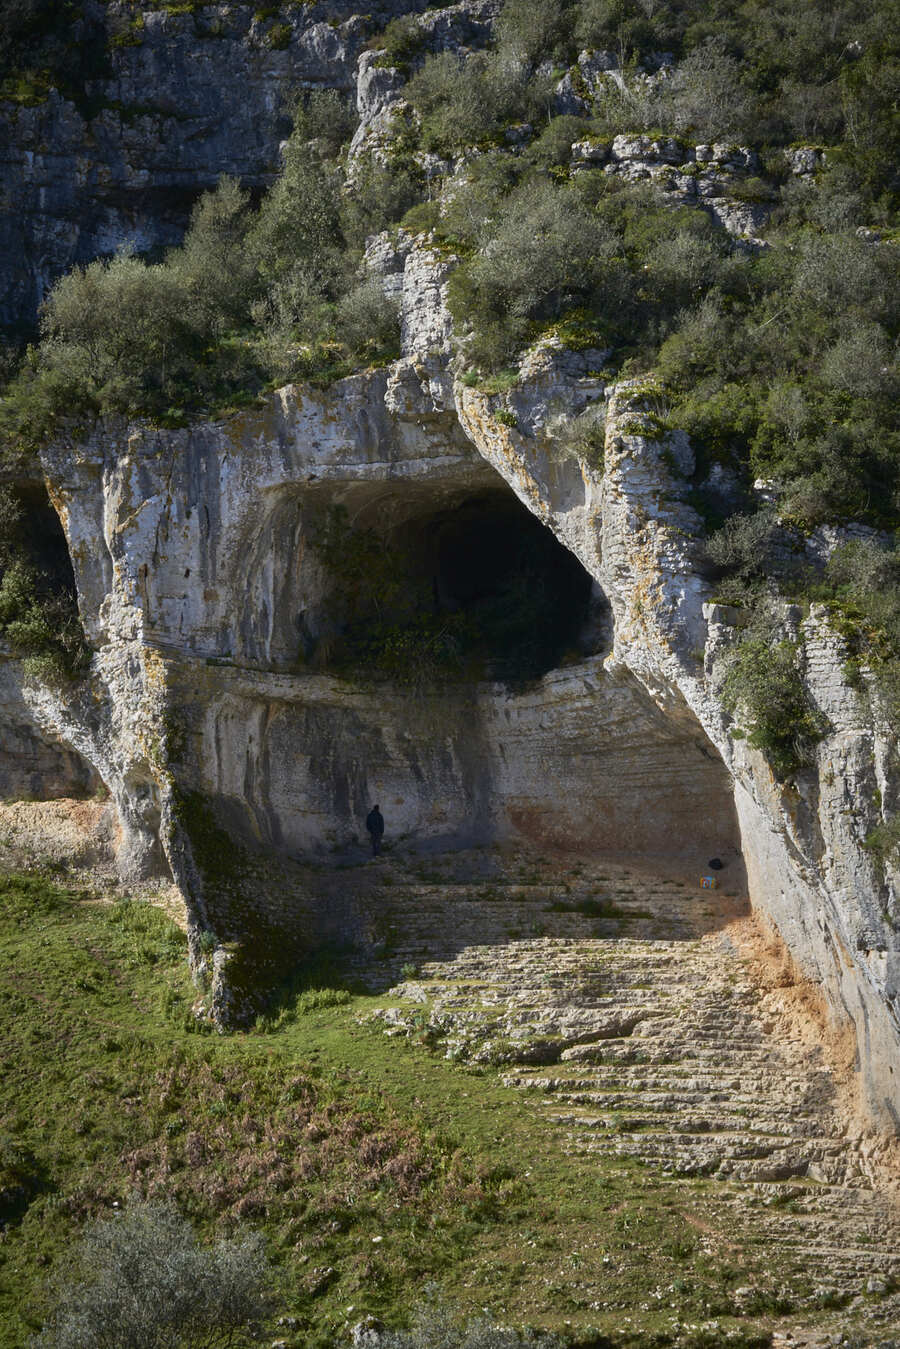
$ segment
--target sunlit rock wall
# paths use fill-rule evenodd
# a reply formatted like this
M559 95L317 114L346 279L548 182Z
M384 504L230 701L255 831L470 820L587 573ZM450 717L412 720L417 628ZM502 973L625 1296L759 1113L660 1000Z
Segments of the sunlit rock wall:
M121 870L133 876L167 865L184 891L195 929L216 927L216 894L197 865L179 800L186 791L207 800L238 838L280 856L348 846L376 795L395 834L452 842L518 837L540 844L704 861L743 848L753 903L781 933L798 964L822 990L838 1023L855 1028L864 1103L881 1125L896 1125L897 1006L896 878L881 873L864 846L865 835L897 802L896 740L843 681L844 652L820 613L784 617L804 639L806 685L834 728L818 749L816 766L793 782L777 784L762 756L732 736L720 694L722 658L735 637L699 569L699 522L687 500L692 454L685 436L662 433L652 386L604 387L601 352L571 353L545 342L523 360L518 387L501 398L453 382L444 291L452 261L407 238L378 260L381 275L404 299L404 356L390 368L341 381L326 393L287 388L256 411L182 432L103 426L85 443L48 449L44 466L69 542L85 625L96 651L90 688L67 703L48 691L25 689L31 719L77 752L106 782L121 818ZM493 687L411 696L409 690L355 689L298 667L302 632L327 619L328 580L310 542L311 523L324 505L343 503L352 520L390 530L486 492L511 491L581 562L612 610L612 651L550 673L526 694ZM559 455L551 419L599 400L608 404L603 468ZM502 403L517 423L494 416Z
M831 727L818 747L814 765L783 784L775 779L763 755L730 733L734 724L721 703L721 684L728 650L738 636L724 609L709 602L711 592L700 567L700 523L686 499L694 460L686 436L660 431L659 396L651 381L633 381L610 391L603 473L553 459L552 444L539 428L525 436L493 417L493 400L473 390L460 390L460 418L473 442L513 487L520 499L543 518L599 581L612 606L615 635L609 670L629 669L668 719L681 726L700 726L731 773L752 903L783 938L801 970L822 990L838 1027L852 1025L857 1040L861 1102L883 1128L898 1128L900 1095L895 1070L900 1048L900 954L898 876L866 850L866 834L896 809L898 793L897 731L879 717L878 706L847 684L843 671L849 654L819 605L805 619L795 609L785 608L785 636L800 641L806 690Z
M23 690L22 664L0 648L0 798L17 798L39 800L81 796L96 790L102 782L94 769L71 748L38 724Z

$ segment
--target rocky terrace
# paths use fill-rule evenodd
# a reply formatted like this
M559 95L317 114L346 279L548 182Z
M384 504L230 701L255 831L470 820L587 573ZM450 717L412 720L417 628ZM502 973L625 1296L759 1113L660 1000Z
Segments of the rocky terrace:
M900 1214L884 1183L890 1164L884 1148L855 1123L836 1043L824 1049L814 1024L817 1012L800 977L758 925L724 871L720 889L703 891L696 876L657 875L622 864L561 864L559 859L485 851L430 858L383 857L368 867L381 873L372 919L380 940L375 961L358 971L374 989L394 980L377 1012L387 1035L413 1037L443 1056L500 1074L506 1084L528 1093L567 1149L583 1157L585 1166L618 1154L640 1159L661 1178L704 1177L717 1205L730 1214L736 1241L773 1254L787 1286L797 1279L810 1279L812 1305L836 1307L836 1327L861 1319L871 1333L900 1329ZM805 1337L798 1326L795 1344L829 1342Z

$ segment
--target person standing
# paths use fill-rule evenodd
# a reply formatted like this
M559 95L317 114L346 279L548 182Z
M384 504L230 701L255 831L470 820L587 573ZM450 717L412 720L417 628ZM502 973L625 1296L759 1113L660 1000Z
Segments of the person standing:
M366 828L370 835L372 847L372 857L377 856L380 850L382 838L385 830L385 823L378 804L375 804L366 819Z

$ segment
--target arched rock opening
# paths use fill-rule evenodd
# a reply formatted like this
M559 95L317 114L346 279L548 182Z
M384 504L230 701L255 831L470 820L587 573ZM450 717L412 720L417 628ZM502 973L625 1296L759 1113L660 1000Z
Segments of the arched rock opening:
M190 786L219 802L232 832L288 855L344 849L364 837L364 818L373 800L381 801L391 836L455 844L509 839L588 854L673 859L701 868L711 855L738 857L739 838L728 771L686 707L680 720L664 715L633 676L604 669L610 618L605 598L581 565L496 477L441 486L387 481L305 485L272 501L247 544L248 570L241 621L245 659L218 669L213 694L207 681L195 713ZM411 671L367 668L377 635L430 634L446 622L470 623L477 633L477 662L419 680L422 662L414 647ZM356 663L333 657L342 640Z
M280 493L246 539L247 579L232 646L240 662L283 669L360 675L365 679L403 678L402 661L382 660L385 648L416 661L425 646L433 652L444 643L431 673L454 680L503 679L514 684L540 677L565 660L599 651L608 637L608 608L604 598L578 560L493 475L490 487L474 483L442 488L380 482L327 485Z
M555 536L508 491L494 490L472 495L430 516L419 517L397 533L397 543L407 554L420 574L430 580L430 604L437 615L465 615L472 647L478 651L482 675L515 684L542 677L567 658L596 653L603 639L605 602L580 562L558 542Z
M77 600L74 572L65 534L58 515L43 484L31 481L12 484L5 489L18 513L18 519L11 525L11 541L16 554L31 567L40 580L42 588L75 609Z

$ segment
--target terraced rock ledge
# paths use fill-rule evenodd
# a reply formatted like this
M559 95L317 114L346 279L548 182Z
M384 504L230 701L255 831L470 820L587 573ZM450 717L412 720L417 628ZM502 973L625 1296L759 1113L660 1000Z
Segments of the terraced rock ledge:
M764 934L727 877L714 893L698 890L698 876L657 875L620 863L561 865L559 859L487 850L426 860L379 858L380 880L374 921L382 937L381 959L361 972L373 987L395 979L375 1014L389 1036L415 1038L440 1055L499 1073L504 1083L529 1093L565 1149L584 1158L585 1168L619 1155L638 1159L675 1187L684 1176L709 1178L712 1202L736 1246L764 1252L788 1289L807 1281L809 1308L835 1308L827 1339L791 1323L785 1343L896 1343L900 1330L900 1210L885 1180L891 1169L888 1147L856 1124L838 1044L823 1043L814 1000L773 939ZM752 1304L754 1290L738 1290Z

